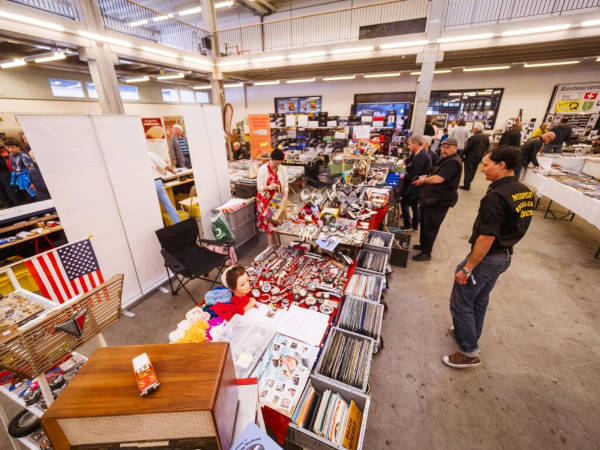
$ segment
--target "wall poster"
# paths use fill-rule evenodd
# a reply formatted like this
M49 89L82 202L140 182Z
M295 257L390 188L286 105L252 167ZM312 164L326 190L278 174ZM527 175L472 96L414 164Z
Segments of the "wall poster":
M586 82L584 83L560 84L555 86L554 92L545 119L552 127L558 125L563 118L567 118L573 130L573 134L580 136L590 136L597 135L600 130L600 92L600 82Z
M292 113L302 113L321 112L322 108L322 96L308 96L306 97L293 97L275 98L274 100L276 113L283 113L287 114Z
M264 152L269 153L272 151L271 144L270 119L268 114L262 114L258 115L249 115L248 120L250 135L251 159L258 159Z
M152 118L146 118L142 117L141 119L144 132L144 134L147 140L164 140L165 136L162 120L160 117Z

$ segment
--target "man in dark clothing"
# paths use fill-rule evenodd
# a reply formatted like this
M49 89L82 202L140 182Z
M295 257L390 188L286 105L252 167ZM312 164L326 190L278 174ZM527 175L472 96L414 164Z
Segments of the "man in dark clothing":
M472 128L473 135L467 140L463 153L461 156L464 162L464 178L463 185L459 188L466 190L470 190L470 186L477 170L477 168L482 159L484 154L488 151L490 146L489 137L482 132L481 125L475 124Z
M412 183L421 176L429 173L432 167L430 155L424 149L422 145L422 137L418 135L414 135L409 138L408 144L409 150L413 156L412 160L406 165L406 172L401 180L404 184L404 190L401 201L401 206L404 222L403 230L417 230L420 220L420 212L418 203L420 190L422 188ZM411 208L413 215L411 222L410 213Z
M504 132L501 137L498 145L507 145L515 147L519 147L521 143L521 134L522 124L519 122L509 129Z
M537 159L537 154L544 144L547 144L555 138L554 132L548 132L539 137L529 139L521 148L521 160L516 169L515 170L515 177L519 179L522 169L528 167L530 163L536 168L540 166Z
M470 254L457 266L450 301L450 309L454 325L449 331L459 345L459 351L442 358L443 363L454 368L466 368L480 365L478 341L481 335L490 293L500 275L509 267L514 246L525 234L530 224L534 209L534 195L528 187L518 182L513 172L520 159L520 150L507 146L498 146L484 156L482 167L482 171L491 183L480 204L478 213L469 242L472 246Z
M429 155L431 159L432 163L432 168L438 160L438 156L431 148L432 140L431 136L424 135L423 137L422 135L422 144L424 149Z
M462 170L462 161L458 153L457 141L453 138L447 138L441 146L441 158L434 165L430 176L423 175L412 183L417 186L423 186L419 199L421 207L421 221L420 244L413 247L418 250L422 250L420 254L413 256L414 261L426 261L431 259L431 251L441 225L450 207L455 205L458 198L457 189L460 181Z
M434 127L431 122L431 119L427 118L426 121L423 134L426 136L435 136L436 132Z
M563 143L568 143L572 136L572 127L568 123L570 119L563 117L558 125L550 130L556 135L553 141L545 147L545 153L562 153L562 149Z

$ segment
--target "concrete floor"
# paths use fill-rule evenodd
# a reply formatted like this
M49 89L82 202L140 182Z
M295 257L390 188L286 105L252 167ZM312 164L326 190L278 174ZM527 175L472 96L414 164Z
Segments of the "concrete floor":
M447 330L451 322L448 306L454 268L470 249L467 242L480 200L488 183L478 174L470 192L460 191L460 202L449 213L443 225L430 262L418 263L411 260L407 269L396 268L389 278L390 286L384 297L389 309L384 318L383 333L385 347L373 360L370 373L371 405L364 444L364 450L392 448L439 449L521 449L540 448L583 449L600 448L600 260L594 260L593 255L600 242L598 230L577 217L573 223L544 219L541 211L537 212L527 235L516 248L511 267L501 277L492 294L480 347L483 366L461 372L443 366L439 358L457 349ZM104 333L109 345L167 343L167 336L193 304L184 292L175 297L158 292L133 309L136 318L122 318ZM192 289L200 298L207 288L205 282L193 282ZM241 260L243 264L260 251L256 249ZM3 429L0 448L8 448ZM82 352L89 353L94 345L86 345Z

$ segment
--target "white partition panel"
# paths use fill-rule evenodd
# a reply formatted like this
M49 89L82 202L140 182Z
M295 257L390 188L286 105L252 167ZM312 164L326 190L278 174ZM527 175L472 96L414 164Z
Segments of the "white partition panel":
M184 113L184 118L190 150L190 155L197 192L202 221L204 236L208 238L213 237L210 223L211 209L222 204L231 198L225 141L221 111L219 106L213 105L204 105L196 110Z
M160 246L155 234L155 230L162 228L163 223L151 169L151 162L147 154L147 148L139 116L104 115L102 116L93 116L92 120L97 132L97 136L105 161L107 170L118 207L141 287L144 294L153 289L166 280L166 274L162 257L160 253Z
M33 148L36 148L35 155L69 241L75 241L93 235L93 244L101 269L106 277L120 272L125 275L124 294L125 303L142 295L137 280L135 269L105 166L93 123L90 116L61 116L18 115L18 119Z

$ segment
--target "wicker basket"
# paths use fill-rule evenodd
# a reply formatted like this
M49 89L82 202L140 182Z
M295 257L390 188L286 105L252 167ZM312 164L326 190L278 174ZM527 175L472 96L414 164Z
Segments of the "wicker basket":
M121 302L123 283L123 275L116 275L96 288L63 304L47 313L0 338L0 368L8 370L30 379L35 378L66 357L69 353L101 332L119 318L121 311ZM84 317L80 319L79 333L73 334L54 327L57 325L67 323L81 314L85 312Z

